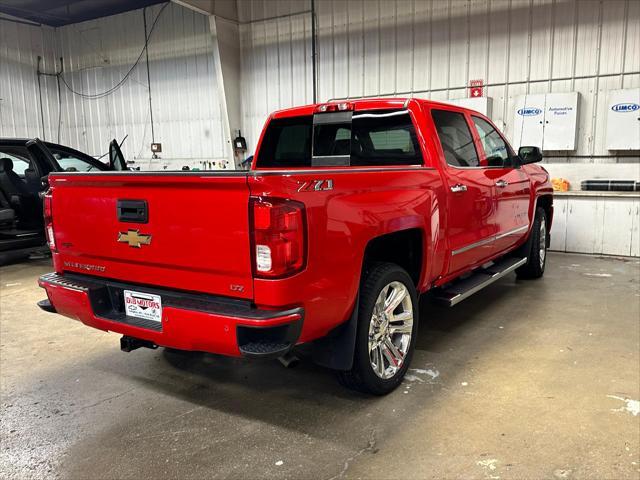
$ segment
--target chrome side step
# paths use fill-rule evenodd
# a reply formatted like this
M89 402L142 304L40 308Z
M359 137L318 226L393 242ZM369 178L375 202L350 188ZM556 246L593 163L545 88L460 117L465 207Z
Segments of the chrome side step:
M453 282L438 289L434 293L434 299L439 303L448 306L453 306L508 274L514 271L527 262L527 258L505 258L491 265L491 266L474 271L470 276Z

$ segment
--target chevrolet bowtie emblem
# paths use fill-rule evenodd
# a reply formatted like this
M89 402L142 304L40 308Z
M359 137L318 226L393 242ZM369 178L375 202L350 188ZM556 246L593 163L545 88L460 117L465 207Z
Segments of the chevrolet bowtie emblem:
M117 241L123 243L128 243L129 247L139 248L143 245L150 245L152 237L151 235L140 234L138 230L129 230L125 233L119 231Z

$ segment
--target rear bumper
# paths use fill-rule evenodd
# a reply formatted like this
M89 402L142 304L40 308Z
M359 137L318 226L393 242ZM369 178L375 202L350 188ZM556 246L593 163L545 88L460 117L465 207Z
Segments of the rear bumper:
M43 310L58 313L100 330L117 332L127 336L149 341L154 344L184 350L202 351L231 356L266 357L278 357L293 348L298 340L304 319L304 309L298 308L276 311L252 308L250 302L129 284L83 275L50 273L39 278L39 285L46 290L49 301L38 302ZM162 299L162 323L128 317L124 314L123 289L160 295Z

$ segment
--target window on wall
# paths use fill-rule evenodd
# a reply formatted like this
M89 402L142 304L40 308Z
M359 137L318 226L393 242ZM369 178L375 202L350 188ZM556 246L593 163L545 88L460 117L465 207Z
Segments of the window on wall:
M507 145L495 128L490 123L479 117L472 116L473 122L477 130L479 136L486 156L487 166L494 167L502 167L511 165L509 150Z
M432 110L432 116L443 151L446 162L450 165L458 167L475 167L479 166L479 162L472 135L464 115L461 113L445 110Z

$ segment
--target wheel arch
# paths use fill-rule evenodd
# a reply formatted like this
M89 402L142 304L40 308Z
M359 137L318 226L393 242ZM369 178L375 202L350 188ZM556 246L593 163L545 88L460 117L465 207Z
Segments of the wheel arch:
M424 274L424 263L425 254L424 250L425 238L425 234L424 229L417 227L412 227L387 233L371 238L365 247L363 259L363 275L366 270L367 266L375 262L387 262L397 264L406 270L414 283L415 286L418 287Z
M419 226L413 226L408 228L398 230L372 237L365 246L360 276L360 280L366 275L368 266L378 262L396 263L407 271L417 289L424 274L424 260L425 230ZM312 352L314 363L336 370L348 370L352 368L354 355L356 333L358 322L358 313L360 288L358 288L352 312L348 320L331 331L328 335L313 342ZM405 251L398 253L400 247L404 247Z
M553 217L553 194L544 194L537 197L536 202L536 209L539 207L545 211L547 224L549 229L551 228ZM535 216L535 209L534 214Z

